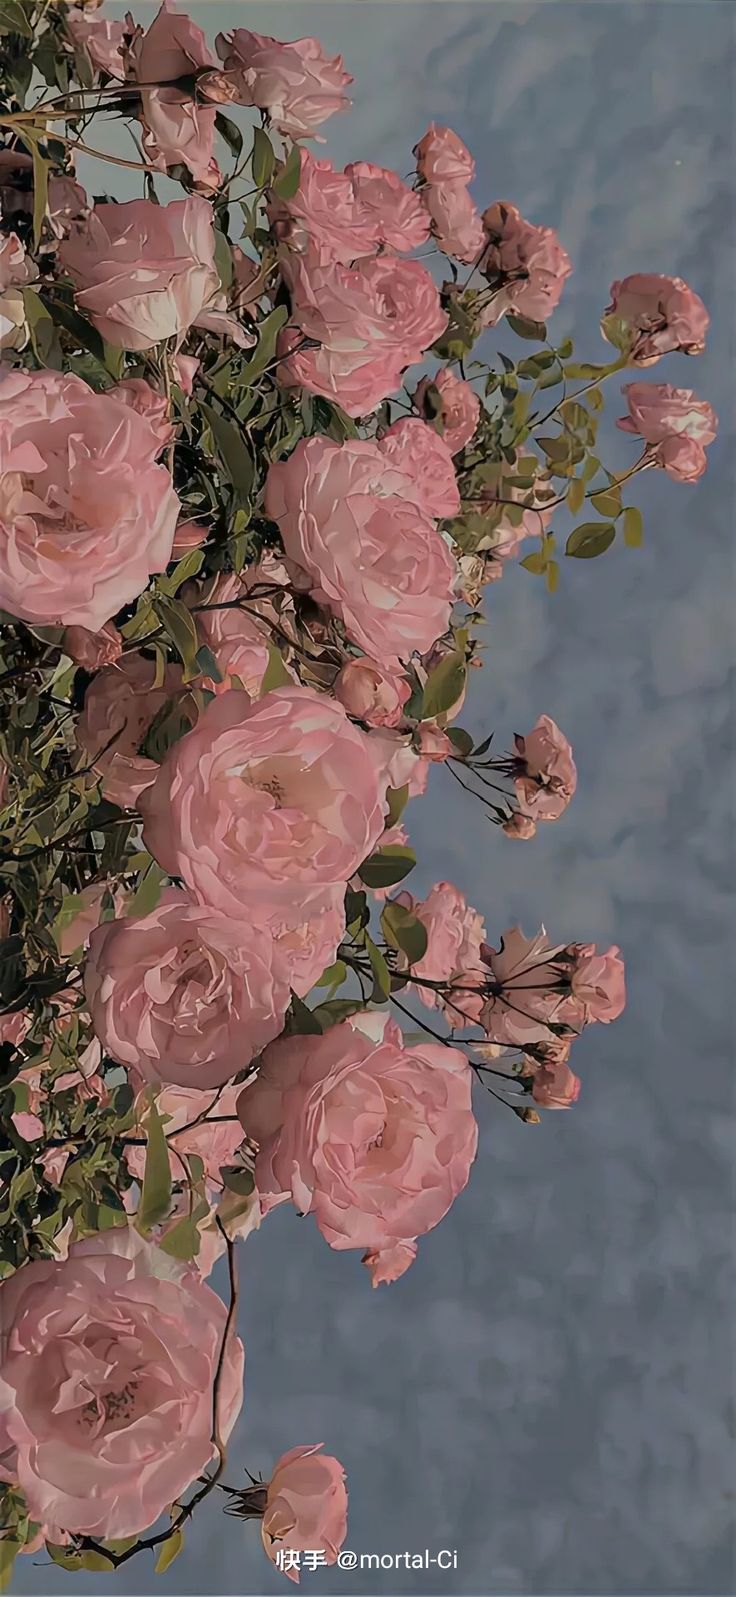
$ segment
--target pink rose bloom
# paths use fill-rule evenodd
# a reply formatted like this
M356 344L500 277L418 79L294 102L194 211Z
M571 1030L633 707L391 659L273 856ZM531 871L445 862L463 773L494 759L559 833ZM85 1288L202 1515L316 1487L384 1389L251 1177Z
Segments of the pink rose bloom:
M169 700L182 692L182 671L178 665L166 665L162 686L155 689L156 663L136 651L123 656L119 664L103 669L90 683L76 729L77 742L102 779L102 789L107 799L123 808L135 808L140 795L154 780L159 769L155 761L142 755L138 751L152 722Z
M94 672L105 666L115 663L121 656L123 639L113 622L109 621L98 632L92 632L83 627L75 626L65 629L63 641L64 650L74 662L88 672Z
M169 873L180 876L201 898L238 922L260 926L271 923L298 925L309 917L312 897L346 882L374 846L383 828L383 794L367 737L349 721L341 705L308 687L296 686L273 690L253 704L246 693L232 691L210 701L193 730L171 747L143 804L145 844Z
M383 1284L389 1284L401 1277L415 1260L417 1251L416 1241L408 1240L395 1243L386 1248L367 1250L360 1261L368 1267L371 1277L371 1284L374 1289Z
M431 762L440 763L451 757L454 751L452 743L444 730L434 721L425 721L418 725L413 736L413 745L420 755Z
M428 516L417 508L417 483L395 464L382 446L367 440L349 440L341 445L321 436L301 441L286 461L270 466L265 491L265 510L278 526L292 580L342 621L349 637L373 657L380 655L385 668L394 669L414 652L425 653L448 626L456 568L453 556Z
M376 254L381 237L377 219L371 210L359 201L348 171L338 172L329 160L317 160L307 149L301 149L301 182L296 194L287 201L272 195L268 208L269 221L279 241L298 253L305 253L311 245L315 247L322 262L333 261L348 265L355 259Z
M60 246L59 259L75 284L77 306L111 345L131 350L146 350L169 338L181 340L192 325L230 336L236 342L245 343L245 335L234 319L227 315L215 260L215 239L212 208L206 199L196 194L160 206L149 200L133 200L121 204L99 203Z
M324 1443L292 1448L281 1456L265 1489L266 1498L261 1527L264 1548L269 1559L275 1564L278 1552L317 1550L324 1555L323 1563L334 1565L345 1538L347 1526L347 1495L344 1469L336 1458L320 1453ZM283 1571L294 1583L299 1583L299 1570L297 1566Z
M221 1168L232 1165L243 1138L242 1127L236 1115L236 1104L241 1088L229 1085L217 1090L203 1090L193 1087L166 1085L156 1096L157 1111L164 1122L164 1130L169 1145L172 1180L180 1182L185 1174L178 1154L184 1156L195 1155L203 1161L205 1179L209 1186L218 1189L222 1188ZM128 1145L125 1156L128 1168L136 1180L142 1182L145 1168L146 1148ZM144 1092L140 1105L141 1123L145 1122L149 1099ZM132 1086L137 1084L136 1072L129 1072Z
M409 910L419 919L427 934L427 948L422 958L411 966L412 978L418 978L415 989L427 1007L443 1007L450 1026L465 1026L470 1013L477 1015L479 1007L475 993L457 992L447 1002L431 987L422 986L423 980L448 984L456 982L460 988L472 985L470 971L476 977L481 965L481 950L486 936L482 916L469 905L461 891L450 882L441 882L434 885L426 899L417 902L408 891L397 895L397 902ZM406 956L398 954L398 968L409 969Z
M403 708L411 695L411 687L406 678L388 670L366 656L348 660L339 672L333 688L334 694L350 716L373 726L396 726L402 718Z
M401 180L394 171L365 162L355 162L345 168L346 175L350 178L358 204L374 223L379 244L398 253L405 253L425 243L429 235L429 228L420 197Z
M207 541L211 530L210 525L192 520L183 520L178 522L175 532L172 548L172 559L178 559L193 549L199 547Z
M637 383L627 384L623 389L629 409L629 416L617 419L617 426L624 431L641 436L647 444L654 447L654 459L676 480L695 481L704 473L707 463L705 449L717 436L718 420L713 408L705 401L699 400L692 390L674 388L668 384Z
M428 399L427 392L431 384L437 391L441 403L442 439L452 455L456 454L470 442L477 428L480 414L480 399L469 383L455 376L449 367L443 367L430 378L422 378L414 395L414 407L428 422L433 418L427 413Z
M143 145L147 157L160 170L179 164L187 166L196 182L206 189L218 187L222 178L213 155L216 107L196 100L192 87L188 92L177 86L177 80L191 78L203 68L215 66L203 32L188 16L176 14L169 0L165 0L147 32L137 31L131 48L130 59L134 80L141 84L141 117L145 130ZM152 88L142 86L149 84L162 85Z
M164 891L156 908L144 917L109 921L93 932L84 971L85 993L95 1032L106 1051L119 1063L136 1069L145 1080L206 1089L219 1086L238 1073L281 1030L289 1000L288 984L274 972L272 940L263 926L252 926L242 913L238 921L196 903L187 893L173 887Z
M504 933L499 951L484 945L482 956L493 989L486 996L481 1015L481 1024L493 1042L520 1047L549 1040L552 1035L550 1025L564 1023L562 1009L569 987L563 980L556 960L561 948L549 946L544 929L535 937L528 939L518 926Z
M465 184L461 182L446 182L438 184L428 184L421 192L432 226L432 232L440 249L446 254L466 263L471 263L479 257L484 246L485 234L480 214Z
M64 23L75 47L85 52L94 68L114 78L123 79L125 75L123 55L127 30L123 22L106 18L88 17L75 6L69 5L64 14Z
M196 621L200 642L211 650L221 674L222 682L205 677L201 685L218 695L239 685L253 696L258 696L269 662L269 634L250 609L229 608L201 610L196 613ZM188 584L183 595L186 604L227 605L240 596L245 597L248 591L246 582L238 573L221 573L205 584Z
M194 1271L147 1242L132 1229L117 1228L72 1244L64 1261L35 1260L0 1284L0 1426L8 1439L13 1471L34 1520L63 1525L67 1531L109 1539L134 1535L150 1526L212 1461L212 1393L226 1321L225 1305ZM243 1349L238 1337L229 1335L219 1387L219 1431L227 1439L242 1404Z
M414 148L418 173L430 184L442 184L450 182L468 184L475 176L475 162L468 149L458 135L451 129L432 122L424 136Z
M175 435L175 428L172 422L169 402L165 396L153 388L146 380L139 378L130 378L116 384L109 392L146 419L156 434L161 449L171 443Z
M241 104L254 106L268 114L270 120L280 132L294 139L312 136L317 128L335 112L347 110L350 104L345 95L344 90L354 80L344 71L342 56L329 57L325 54L319 41L311 36L286 43L238 27L229 35L219 34L216 40L216 49L227 73L232 74Z
M33 1016L29 1011L17 1010L0 1013L0 1044L8 1044L15 1048L19 1047L28 1033L33 1023Z
M483 212L483 221L488 239L488 249L484 257L482 270L492 286L498 290L484 315L484 325L494 325L508 312L544 322L558 305L567 278L572 270L572 264L553 229L535 225L524 220L516 206L502 200Z
M519 840L530 840L536 833L536 822L527 814L520 811L515 811L502 823L502 830L509 837Z
M677 351L692 355L702 353L710 318L703 301L682 278L640 273L615 281L610 288L611 303L605 310L601 325L604 337L608 337L607 322L609 317L627 336L630 341L629 360L638 365L650 365L669 352Z
M37 267L14 232L4 237L0 237L0 350L22 350L28 342L29 332L23 288L38 278Z
M190 396L193 391L194 382L201 363L199 359L181 354L173 357L171 363L173 376L186 396Z
M451 453L444 439L422 420L408 417L394 422L379 441L378 447L387 459L412 482L414 502L422 512L434 520L458 515L461 508L460 494Z
M10 1117L16 1131L27 1142L38 1140L46 1134L43 1122L37 1115L31 1112L16 1112Z
M431 761L419 754L413 745L412 737L392 728L380 727L372 730L368 735L369 744L378 770L382 789L408 787L410 797L420 796L426 791ZM387 839L381 839L381 847Z
M551 1061L541 1066L535 1076L532 1088L532 1096L535 1103L544 1108L556 1110L569 1108L578 1100L581 1087L580 1079L564 1061Z
M168 471L155 462L161 443L149 422L110 393L96 393L80 377L47 370L30 372L8 371L0 383L0 607L34 625L81 625L95 632L145 588L152 573L164 571L170 556L179 503Z
M321 344L319 349L287 354L280 377L338 402L350 415L365 415L400 387L404 368L418 361L448 325L435 283L422 263L383 256L360 260L351 267L323 261L312 253L288 273L292 295L292 321L300 334Z
M380 1249L425 1233L440 1221L467 1182L477 1143L477 1127L471 1110L471 1075L466 1059L457 1049L429 1043L405 1049L399 1029L389 1021L379 1042L348 1022L341 1022L322 1035L284 1038L265 1052L257 1080L242 1093L238 1109L247 1135L259 1142L255 1179L265 1212L290 1198L300 1213L313 1212L320 1231L332 1248Z
M616 1019L623 1011L626 1001L625 978L625 967L618 947L614 945L602 953L598 953L594 944L575 944L572 949L575 957L571 972L571 986L573 997L585 1006L585 1018L588 1023L595 1021L608 1023Z
M526 736L515 735L514 784L520 808L535 821L552 821L562 816L577 787L577 773L570 744L554 721L549 716L541 715L531 733Z
M309 892L303 912L297 904L281 913L275 913L270 921L270 929L274 942L274 968L299 997L306 997L325 969L335 961L339 944L345 932L344 883L315 893Z

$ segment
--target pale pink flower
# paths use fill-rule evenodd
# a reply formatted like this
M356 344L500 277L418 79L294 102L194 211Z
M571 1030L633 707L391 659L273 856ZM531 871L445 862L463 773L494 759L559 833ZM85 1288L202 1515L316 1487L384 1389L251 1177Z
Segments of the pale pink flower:
M349 440L341 445L321 436L301 441L286 461L270 466L264 499L267 513L278 525L293 581L341 619L350 638L391 670L415 651L426 652L448 626L456 568L452 554L427 515L416 508L417 484L394 464L381 446L367 440Z
M239 684L252 696L258 696L269 662L269 633L251 609L235 607L234 601L247 595L247 581L238 573L219 573L215 578L202 584L187 585L182 598L188 605L233 606L229 608L213 608L196 611L196 621L200 640L213 654L222 678L220 682L204 677L201 685L218 695Z
M698 399L692 390L674 388L668 384L637 383L626 384L622 391L627 399L629 415L616 421L621 430L641 436L654 451L654 459L676 480L695 481L704 473L707 463L705 449L717 436L718 418L708 402Z
M171 363L173 375L185 396L190 396L193 391L194 382L201 363L199 359L179 354L173 357Z
M108 1230L72 1244L64 1261L34 1260L0 1283L0 1426L7 1440L12 1479L17 1479L33 1520L62 1525L68 1531L106 1538L133 1536L151 1525L207 1467L215 1454L212 1438L213 1382L222 1359L218 1396L218 1431L226 1441L242 1403L243 1348L232 1332L221 1355L226 1316L225 1305L192 1268L173 1259L127 1227Z
M245 343L248 339L233 317L227 315L215 258L215 239L212 208L206 199L196 194L160 206L149 200L97 204L81 224L77 225L60 247L59 258L75 284L77 305L110 344L130 350L146 350L171 337L181 340L192 325L226 334L236 342Z
M180 876L199 896L238 922L298 925L310 916L313 897L346 882L376 843L383 827L383 800L376 766L365 734L350 722L341 705L308 687L296 686L273 690L253 704L246 693L231 691L210 701L194 729L170 748L151 789L142 800L145 844L170 874Z
M432 762L441 763L453 755L454 751L453 745L446 733L435 721L429 720L420 723L416 728L413 735L413 746L422 757Z
M320 125L335 112L347 110L350 103L343 92L353 80L344 70L342 56L328 57L317 38L308 37L285 43L238 27L230 35L218 34L216 41L217 54L234 81L240 103L254 106L267 113L271 122L284 134L295 139L312 136Z
M672 434L656 448L656 461L672 479L679 482L694 483L702 477L707 468L707 456L704 448L696 439L680 434Z
M468 184L475 176L475 161L459 136L451 129L432 122L424 136L414 148L418 172L428 183L437 184L451 182Z
M151 423L110 393L96 393L78 376L47 370L29 372L13 369L0 380L0 525L3 531L0 558L0 607L35 625L80 625L95 632L145 588L151 574L164 570L170 557L179 504L169 473L155 462L161 443Z
M289 1000L288 983L274 972L272 940L263 926L252 926L242 913L238 922L194 901L185 891L166 888L155 909L145 917L120 919L106 923L93 932L84 969L85 994L95 1032L107 1052L119 1063L136 1069L145 1080L206 1089L219 1086L238 1073L281 1030Z
M315 1550L323 1554L323 1563L329 1566L335 1564L346 1534L347 1524L347 1495L344 1469L337 1459L321 1452L324 1443L292 1448L281 1456L265 1489L266 1498L261 1527L263 1546L270 1560L276 1564L278 1554L287 1550L299 1552ZM293 1582L299 1583L299 1566L282 1569Z
M172 422L169 400L142 378L128 378L118 383L108 392L129 406L148 421L156 436L162 449L172 441L175 435L175 428Z
M29 1011L23 1010L0 1012L0 1044L8 1044L15 1048L19 1047L28 1033L33 1023L33 1016Z
M553 229L535 225L525 220L515 206L503 200L492 205L482 215L489 246L482 262L482 271L496 292L489 307L484 311L484 325L494 325L508 312L544 322L559 303L566 280L572 270L572 264Z
M371 1285L375 1288L383 1284L389 1284L401 1277L416 1259L417 1245L415 1240L404 1240L390 1245L390 1247L368 1250L360 1261L368 1267L371 1277Z
M541 1065L534 1078L532 1089L532 1097L535 1103L544 1108L556 1110L569 1108L577 1101L582 1083L578 1077L564 1061L551 1061Z
M553 720L548 715L541 715L528 736L515 735L514 784L520 809L535 821L553 821L561 816L574 794L577 784L577 774L570 743Z
M638 273L614 282L610 290L611 302L605 311L601 324L604 337L618 344L620 335L625 336L630 362L639 365L651 365L667 353L677 351L692 355L702 353L710 318L705 306L698 294L681 278L654 274Z
M432 232L441 251L465 263L471 263L479 257L484 246L486 236L480 214L465 184L457 181L448 181L437 184L427 184L421 191L423 200L432 225Z
M25 347L29 336L23 288L38 277L37 269L31 257L27 255L23 244L14 232L0 238L0 350L19 350Z
M270 929L274 942L274 967L299 997L304 997L313 987L327 966L335 962L338 946L345 932L344 883L317 892L309 892L303 911L298 904L281 913L275 913L270 921Z
M195 99L194 88L182 89L176 80L191 78L203 68L214 67L215 63L202 30L185 14L177 14L169 0L165 0L146 33L136 31L129 54L129 63L135 80L141 84L141 119L145 129L143 144L147 158L160 170L180 164L187 166L196 183L206 189L216 189L222 180L213 154L216 106Z
M16 1131L25 1141L30 1142L38 1140L45 1135L44 1123L35 1113L27 1111L20 1111L12 1114L10 1118Z
M74 45L86 53L93 67L114 78L123 79L125 75L125 66L123 56L127 31L125 23L114 19L87 16L76 6L69 5L64 11L64 23Z
M416 992L428 1007L443 1007L451 1027L463 1027L469 1018L477 1018L480 1005L476 992L457 990L446 1001L433 986L423 986L424 982L442 983L449 986L456 982L458 989L471 988L477 980L481 964L481 951L486 933L481 915L469 905L460 890L451 883L445 881L435 884L423 901L417 901L406 891L397 895L397 902L416 916L427 933L427 948L421 959L411 965L411 976L416 979ZM406 956L399 952L398 968L409 969Z
M451 453L444 439L423 421L417 418L406 417L394 422L380 439L378 447L387 459L400 471L404 472L413 485L414 502L422 512L433 519L441 519L458 515L461 507L460 494Z
M348 170L339 172L329 160L318 160L306 149L301 149L301 181L296 194L287 201L272 195L268 208L269 221L279 241L298 253L306 253L312 245L317 250L322 261L335 261L348 265L359 257L375 255L379 247L380 232L376 216L359 200Z
M477 428L480 414L480 399L469 383L455 376L450 367L443 367L429 378L425 377L420 381L413 398L414 407L427 421L431 421L428 391L431 384L439 397L443 440L452 455L456 454L470 442Z
M238 1108L247 1135L259 1142L255 1179L265 1212L289 1198L300 1212L313 1212L320 1231L332 1247L379 1249L422 1234L437 1224L466 1184L477 1146L477 1127L471 1110L470 1069L459 1050L429 1043L405 1049L398 1027L389 1022L379 1042L346 1021L320 1036L286 1037L266 1051L256 1081L242 1093Z
M518 926L504 933L498 951L484 945L481 958L487 968L486 975L495 990L488 993L482 1007L481 1022L490 1040L506 1045L524 1046L550 1040L552 1025L565 1023L563 1008L569 989L556 962L560 949L549 945L543 928L535 937L528 939Z
M379 244L398 253L405 253L422 245L429 237L429 226L419 196L401 180L394 171L365 162L354 162L345 167L346 175L350 178L358 204L369 217L373 218Z
M182 520L177 523L172 548L172 559L178 559L193 549L199 547L207 541L211 528L209 524L191 520Z
M105 666L115 663L121 657L123 642L122 637L113 622L109 621L98 632L91 632L87 628L76 626L66 628L64 632L63 645L65 651L74 662L88 672L94 672Z
M431 761L418 753L414 746L413 737L393 728L377 727L368 734L368 740L379 774L379 780L384 791L389 787L395 789L408 786L408 797L420 796L426 791Z
M530 840L536 833L536 822L527 814L520 811L515 811L502 823L502 829L505 834L513 839L522 840Z
M608 1023L616 1019L622 1012L626 1004L625 970L618 946L614 945L599 954L594 944L576 944L568 951L575 955L570 974L572 996L585 1006L585 1018L588 1023L595 1021Z
M385 668L366 656L349 659L341 669L332 690L349 715L372 726L397 726L402 719L403 708L411 695L411 687L406 678Z
M233 277L229 292L229 303L239 311L252 312L264 293L264 270L237 245L233 245L231 250Z
M222 1189L221 1168L232 1165L243 1138L242 1127L236 1115L236 1104L241 1088L230 1084L217 1089L202 1090L191 1086L166 1085L156 1095L156 1109L162 1120L169 1147L172 1180L181 1182L185 1173L180 1156L195 1155L203 1161L205 1179L209 1187ZM146 1148L129 1144L126 1149L126 1163L132 1175L141 1183L145 1172ZM144 1125L149 1105L148 1093L144 1085L137 1107L139 1127ZM140 1080L136 1071L129 1071L130 1085L137 1086Z
M156 762L140 753L139 749L152 722L169 700L177 697L182 691L182 670L177 664L166 665L162 685L155 689L156 663L137 652L130 652L122 657L119 663L101 670L89 685L76 729L77 742L102 779L102 789L106 797L123 808L135 807L140 794L155 780L158 769Z

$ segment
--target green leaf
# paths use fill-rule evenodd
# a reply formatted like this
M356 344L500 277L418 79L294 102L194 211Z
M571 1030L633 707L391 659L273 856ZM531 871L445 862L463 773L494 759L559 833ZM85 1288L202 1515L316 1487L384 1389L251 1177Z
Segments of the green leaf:
M85 1551L77 1551L71 1548L46 1542L46 1549L53 1562L60 1567L68 1571L87 1570L91 1572L109 1572L114 1570L115 1566L112 1560L101 1553L93 1550Z
M254 463L242 432L238 426L211 405L203 401L199 407L211 430L216 449L229 478L240 499L247 502L253 487L255 471Z
M315 1018L314 1014L298 995L292 992L289 1021L289 1030L291 1034L304 1035L314 1035L322 1032L319 1020Z
M316 987L331 987L336 988L343 984L347 977L347 968L345 964L342 960L337 960L325 969L315 984Z
M421 719L433 718L452 709L461 695L466 682L466 667L464 654L459 651L455 651L444 657L429 675L423 694Z
M428 941L426 929L419 918L411 911L397 902L389 900L384 906L381 916L381 925L387 942L404 953L411 964L415 964L425 956Z
M553 559L548 561L545 572L547 591L552 594L557 591L559 584L560 567L557 561Z
M389 788L386 795L388 810L385 823L386 830L396 825L401 817L409 796L408 783L397 789Z
M416 864L416 856L413 849L405 845L392 844L386 846L366 859L360 867L358 873L362 881L370 888L382 888L393 885L404 879Z
M41 140L45 138L45 129L27 128L23 125L23 141L30 149L33 165L33 247L38 248L40 242L48 204L48 192L49 160L41 152Z
M199 645L195 620L187 606L181 600L158 594L153 601L153 608L167 635L177 651L184 667L183 678L185 682L190 681L199 674L197 655Z
M173 597L182 586L199 572L204 561L204 553L200 547L191 549L179 560L171 573L158 578L158 591L167 595Z
M533 552L520 561L521 566L534 575L542 575L546 569L547 563L547 557L541 550Z
M233 261L230 243L225 234L219 229L215 227L215 264L223 292L227 294L233 280Z
M607 551L615 537L615 525L610 522L590 522L580 524L570 535L567 541L565 554L577 558L593 558Z
M167 876L152 859L150 864L139 879L139 884L127 907L126 915L136 918L140 918L148 914L158 904L163 886Z
M7 33L14 33L29 39L33 37L33 30L27 14L28 7L22 3L22 0L1 0L0 7L0 32Z
M201 1245L201 1238L198 1228L192 1216L186 1215L176 1222L158 1242L158 1246L168 1255L185 1262L197 1258Z
M29 328L32 347L39 361L44 365L52 364L59 370L62 362L61 350L56 335L53 321L38 292L33 288L25 286L21 289L24 305L25 316Z
M619 487L613 487L591 495L591 504L603 517L615 519L621 512L621 491Z
M146 1155L141 1197L137 1218L137 1227L142 1232L148 1231L168 1214L171 1200L171 1173L168 1149L162 1122L155 1104L151 1103L144 1125L147 1139Z
M255 1183L253 1171L240 1167L222 1167L221 1174L224 1186L230 1191L241 1197L246 1197L251 1195L255 1189Z
M472 752L473 746L473 740L470 734L461 727L449 727L446 734L457 753L458 758L464 760Z
M7 1588L12 1577L16 1557L23 1544L8 1536L3 1536L0 1540L0 1592L4 1592Z
M546 324L521 316L515 315L508 315L506 319L510 329L523 339L544 342L547 335Z
M272 176L275 164L275 154L269 138L265 131L261 128L255 128L252 161L252 173L255 186L260 189L268 187Z
M184 1539L184 1533L182 1527L177 1527L161 1545L154 1569L155 1574L164 1574L182 1550Z
M278 335L288 320L289 314L287 307L280 304L258 326L258 343L255 354L242 370L241 376L244 383L249 382L264 371L274 356Z
M577 514L582 507L585 500L585 485L582 479L574 479L570 484L566 497L566 502L568 507L573 515Z
M643 519L641 511L636 507L632 506L625 509L623 520L623 530L625 546L632 548L639 548L643 542Z
M605 377L613 368L609 365L605 365L586 363L567 363L564 368L566 377L573 379L596 379Z
M269 662L261 684L261 697L273 689L293 684L285 665L279 647L270 640L268 641Z
M218 110L215 116L215 128L237 160L242 152L243 138L241 130L234 121Z
M313 1012L314 1016L319 1020L322 1032L329 1030L331 1026L361 1011L363 1007L362 1003L356 999L331 999L317 1006Z
M293 198L299 189L301 174L301 151L299 145L293 144L285 162L281 166L272 184L273 192L282 199L287 200Z
M365 937L365 945L374 979L374 985L372 997L374 1002L379 1002L388 998L391 990L391 976L385 959L381 951L366 932Z

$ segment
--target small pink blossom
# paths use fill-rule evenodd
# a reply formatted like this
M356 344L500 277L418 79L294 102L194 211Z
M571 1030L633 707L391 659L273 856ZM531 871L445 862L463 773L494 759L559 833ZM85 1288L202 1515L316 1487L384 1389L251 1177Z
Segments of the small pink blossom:
M508 312L544 322L559 303L566 280L572 270L572 265L554 230L533 224L524 219L516 206L502 200L491 206L482 214L489 246L482 262L483 273L496 291L490 305L484 313L484 325L494 325Z
M654 274L638 273L614 282L610 290L611 302L605 310L601 325L604 336L619 346L624 340L630 362L637 365L650 365L669 352L678 351L691 355L703 353L710 317L700 296L681 278Z
M413 485L414 500L420 510L433 519L441 519L457 515L461 507L460 494L451 453L445 440L422 420L409 417L394 422L379 441L379 448L386 458L409 478Z
M576 790L577 774L570 743L553 720L548 715L541 715L531 733L525 736L515 735L514 783L520 809L535 821L551 821L557 819L565 810Z
M428 183L437 184L452 182L469 184L475 174L475 162L468 149L458 135L451 129L432 122L424 136L414 148L418 172Z
M413 734L413 746L422 757L432 762L442 763L454 753L453 745L446 733L435 721L428 720L420 723Z
M89 685L76 730L77 742L102 778L102 787L106 797L123 808L135 807L142 792L155 779L158 769L155 761L140 754L139 749L152 722L169 700L182 692L182 670L177 664L166 665L162 685L155 689L156 663L135 651L124 655L119 662L100 671Z
M353 80L344 70L342 56L328 57L317 38L308 37L289 42L284 42L237 27L230 35L218 34L216 41L217 53L235 84L240 104L255 106L268 114L270 120L280 132L294 139L313 136L320 125L335 112L348 110L349 104L344 91Z
M536 823L529 814L518 811L514 811L502 825L503 832L511 838L519 840L530 840L536 833Z
M480 214L464 182L448 182L435 184L430 183L421 192L431 223L433 234L441 251L465 263L471 263L479 257L484 247L485 233Z
M263 1545L269 1559L276 1564L279 1552L315 1550L320 1552L326 1565L334 1565L345 1538L347 1526L347 1495L344 1469L337 1459L321 1452L323 1443L291 1449L280 1457L265 1490L266 1498L261 1527ZM285 1567L280 1561L278 1565L294 1583L299 1583L299 1567Z
M599 954L594 944L572 944L574 959L570 976L572 996L584 1005L586 1020L608 1023L616 1019L622 1012L626 1004L625 970L619 949L615 944Z
M66 628L64 632L63 646L65 651L76 664L89 672L94 672L105 666L115 663L121 657L123 642L122 637L113 622L109 621L97 632L91 632L87 628L76 626Z
M551 1061L541 1066L535 1075L532 1087L532 1097L535 1103L544 1108L556 1110L569 1108L577 1101L581 1086L580 1079L564 1061Z
M403 708L411 695L411 687L406 678L386 669L365 655L350 660L340 669L332 691L350 716L373 726L397 726L402 718Z
M626 385L623 390L629 409L629 415L616 421L621 430L641 436L654 451L654 459L674 480L695 481L701 477L707 466L705 449L717 436L718 420L713 408L705 401L698 399L692 390L674 388L668 384L649 384L636 382Z
M430 384L439 397L443 440L452 455L456 454L468 444L476 431L480 415L480 398L468 383L455 376L449 367L443 367L430 378L423 378L417 387L413 401L415 409L428 421L432 421L432 415L428 413Z
M15 1048L19 1047L28 1033L33 1023L33 1016L29 1011L23 1010L0 1012L0 1044L8 1044Z

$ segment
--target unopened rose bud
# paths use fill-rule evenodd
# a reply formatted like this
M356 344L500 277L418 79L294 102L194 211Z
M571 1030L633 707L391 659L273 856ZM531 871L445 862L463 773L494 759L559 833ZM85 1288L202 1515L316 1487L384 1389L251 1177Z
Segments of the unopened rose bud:
M541 1123L541 1117L537 1111L530 1108L514 1108L515 1113L519 1119L528 1124L536 1125Z
M515 811L502 825L502 829L507 836L521 840L528 840L536 834L536 823L532 818L520 811Z
M122 636L112 621L108 621L97 633L80 626L72 626L65 629L63 637L63 649L77 665L90 672L99 671L102 667L115 663L122 655Z

